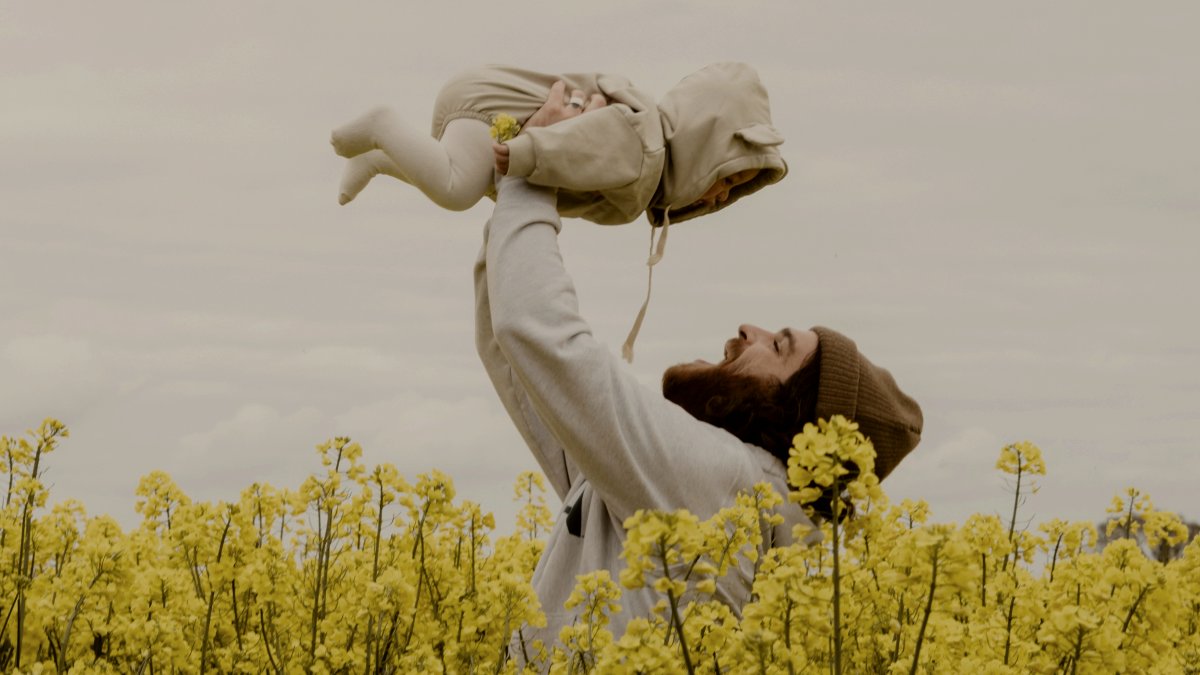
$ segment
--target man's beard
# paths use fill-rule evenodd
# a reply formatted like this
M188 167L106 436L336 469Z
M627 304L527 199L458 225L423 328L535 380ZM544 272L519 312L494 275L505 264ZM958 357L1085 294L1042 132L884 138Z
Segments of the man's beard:
M736 374L736 369L731 367L732 363L738 359L747 348L746 341L737 336L726 341L721 360L715 364L700 360L688 363L681 363L668 367L663 374L664 393L668 399L678 403L669 392L678 391L676 386L685 382L692 383L701 383L710 390L719 390L727 377Z
M778 394L782 385L776 380L739 373L728 365L744 350L744 340L732 340L727 343L728 358L720 365L694 363L672 366L664 372L662 393L666 399L678 405L698 420L726 430L743 441L767 448L763 432L772 429L779 415Z

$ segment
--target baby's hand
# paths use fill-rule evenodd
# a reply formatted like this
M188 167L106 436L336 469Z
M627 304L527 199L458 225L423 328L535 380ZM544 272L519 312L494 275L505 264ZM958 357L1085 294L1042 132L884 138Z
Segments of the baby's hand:
M509 150L506 145L498 143L493 143L492 147L494 152L496 171L503 175L507 174L509 163Z

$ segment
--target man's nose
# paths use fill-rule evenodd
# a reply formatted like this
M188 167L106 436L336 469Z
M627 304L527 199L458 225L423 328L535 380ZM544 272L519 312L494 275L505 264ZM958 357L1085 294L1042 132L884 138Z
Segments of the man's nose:
M752 342L755 342L761 339L768 332L761 328L747 323L739 326L739 337L744 340Z

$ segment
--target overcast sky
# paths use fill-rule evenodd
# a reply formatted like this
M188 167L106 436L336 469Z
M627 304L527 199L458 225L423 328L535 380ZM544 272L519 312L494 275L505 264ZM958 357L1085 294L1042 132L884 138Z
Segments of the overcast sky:
M0 433L17 436L50 415L67 423L73 435L48 462L53 501L71 497L132 527L135 483L152 469L167 470L193 499L231 499L255 480L292 488L319 465L313 446L337 434L362 442L368 463L392 462L409 478L436 466L454 476L460 493L495 511L502 530L512 528L512 479L535 465L503 411L474 354L472 268L490 201L463 213L443 212L407 185L381 178L346 208L335 201L342 162L327 144L330 130L374 105L389 104L423 130L440 84L459 70L494 61L548 71L613 71L658 94L708 62L739 59L759 68L791 170L786 180L724 211L674 228L632 370L652 388L668 364L717 356L742 321L768 327L826 325L847 333L923 405L926 423L922 444L883 485L894 499L925 497L940 521L1012 508L1007 484L992 467L1003 444L1028 439L1042 447L1050 472L1024 510L1032 518L1099 519L1112 496L1131 484L1149 492L1159 506L1198 520L1200 364L1196 291L1200 288L1200 52L1196 3L838 3L681 1L368 3L52 3L4 1L0 10ZM585 313L600 339L617 351L644 293L647 222L611 228L570 220L559 238Z

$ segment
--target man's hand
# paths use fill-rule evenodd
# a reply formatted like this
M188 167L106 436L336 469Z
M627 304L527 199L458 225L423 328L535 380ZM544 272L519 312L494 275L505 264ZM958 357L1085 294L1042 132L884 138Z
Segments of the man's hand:
M566 83L560 80L555 82L551 87L546 101L541 108L537 111L522 125L522 129L546 126L581 115L586 112L605 106L607 102L603 95L597 93L587 98L582 90L573 90L568 98L566 94Z
M555 82L551 87L546 101L541 108L528 118L522 126L522 132L527 128L548 126L606 106L607 102L604 96L598 93L586 98L582 90L573 90L569 98L565 94L567 85L561 80ZM509 166L509 149L503 144L493 143L496 170L503 175L507 174Z

